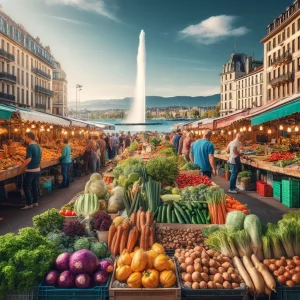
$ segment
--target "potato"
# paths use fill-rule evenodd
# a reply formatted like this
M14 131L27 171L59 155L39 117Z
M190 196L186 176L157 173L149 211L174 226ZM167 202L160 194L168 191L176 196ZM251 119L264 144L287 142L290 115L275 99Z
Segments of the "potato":
M188 265L186 269L186 272L190 274L192 274L194 271L194 267L192 265Z
M209 260L205 258L202 258L201 262L203 266L209 267Z
M186 282L193 282L192 277L192 275L188 273L184 276L184 279L182 279Z
M198 282L193 282L192 285L192 289L199 289L200 287Z
M194 263L194 270L200 272L202 272L202 267L200 263L196 263L195 265Z
M219 283L215 283L217 289L223 289L223 285Z
M224 279L220 273L218 273L214 275L214 280L212 280L216 283L222 284L224 281Z
M204 272L200 273L201 277L203 281L208 282L209 280L209 275L206 273L202 273Z
M201 281L199 285L200 289L207 289L208 287L206 282L205 281Z
M192 279L194 282L198 282L199 283L202 279L202 278L199 272L193 272L192 275Z
M223 284L224 289L232 289L232 288L231 284L227 281L224 281Z
M186 271L187 265L184 263L183 262L180 266L180 270L182 271Z
M217 269L213 268L209 268L209 271L211 275L214 275L218 273Z
M215 283L212 281L210 281L207 283L208 289L215 289L216 287Z

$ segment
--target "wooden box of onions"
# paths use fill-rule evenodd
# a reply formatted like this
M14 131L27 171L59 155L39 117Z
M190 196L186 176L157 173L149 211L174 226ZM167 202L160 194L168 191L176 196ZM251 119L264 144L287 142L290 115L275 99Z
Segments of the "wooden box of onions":
M248 290L246 284L242 282L242 279L235 268L234 268L231 259L213 250L205 250L204 247L197 246L193 249L187 250L177 249L174 256L176 260L181 288L182 299L187 300L205 299L216 300L227 300L242 300L247 299L247 294Z

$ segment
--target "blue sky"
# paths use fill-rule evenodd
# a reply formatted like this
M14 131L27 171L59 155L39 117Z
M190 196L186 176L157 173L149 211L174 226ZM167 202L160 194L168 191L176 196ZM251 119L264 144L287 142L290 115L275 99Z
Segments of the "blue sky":
M205 0L45 0L2 0L3 10L18 23L22 24L33 36L39 36L43 45L50 45L54 55L61 63L68 76L68 91L69 101L75 101L75 84L82 84L81 101L100 99L122 98L134 95L136 71L136 57L140 30L144 28L146 35L147 67L146 76L146 94L161 96L189 95L194 96L219 93L219 75L223 64L227 62L234 48L234 42L236 38L237 52L244 52L250 55L255 54L255 59L263 59L263 45L258 42L265 34L267 24L280 14L293 1L255 0L250 1L222 0L209 1Z

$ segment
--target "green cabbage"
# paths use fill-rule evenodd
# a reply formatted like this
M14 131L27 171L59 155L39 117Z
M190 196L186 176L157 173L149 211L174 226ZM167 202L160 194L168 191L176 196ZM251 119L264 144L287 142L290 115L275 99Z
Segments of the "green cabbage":
M74 243L74 247L75 251L82 250L80 249L85 249L89 250L91 245L90 240L87 238L81 238L79 239Z
M88 181L87 185L86 183L85 193L94 194L96 194L98 198L98 199L102 199L106 196L107 192L107 186L105 182L101 180L96 180L94 181Z
M90 249L96 256L97 254L97 257L101 259L106 257L108 250L108 249L105 243L100 241L95 243L94 242L91 246L91 249Z
M246 216L243 212L239 211L232 211L227 214L225 226L227 230L231 231L235 231L244 229L244 221L246 217Z

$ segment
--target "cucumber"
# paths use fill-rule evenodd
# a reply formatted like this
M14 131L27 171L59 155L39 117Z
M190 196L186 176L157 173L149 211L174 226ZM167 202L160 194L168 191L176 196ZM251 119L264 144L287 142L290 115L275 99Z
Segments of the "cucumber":
M200 210L198 210L198 214L199 214L201 220L201 224L206 224L206 221Z
M175 213L174 209L173 211L172 209L172 223L178 223Z
M189 221L189 224L193 223L192 222L192 217L189 210L187 210L186 209L185 214Z
M206 219L206 224L210 224L211 223L210 220L210 213L208 212Z
M177 219L180 224L185 224L185 222L181 215L179 211L175 208L174 211L175 215Z
M186 215L186 214L182 208L174 202L174 206L182 216L186 224L189 224L189 219Z
M159 205L157 217L156 219L157 223L163 223L161 222L162 212L162 208L164 207L160 206Z
M203 210L201 211L204 218L206 221L207 215L207 210Z
M192 216L192 224L197 224L197 221L196 216Z
M189 202L185 202L185 205L189 211L193 211L191 210L193 209L191 204Z
M154 214L154 219L156 220L158 215L159 209L159 207L157 207Z
M162 221L161 219L162 223L167 223L167 205L165 205L163 206L162 215Z
M198 213L198 211L195 211L196 214L195 215L197 222L197 224L201 224L201 219Z
M173 206L169 205L167 207L167 223L172 223L172 207Z

